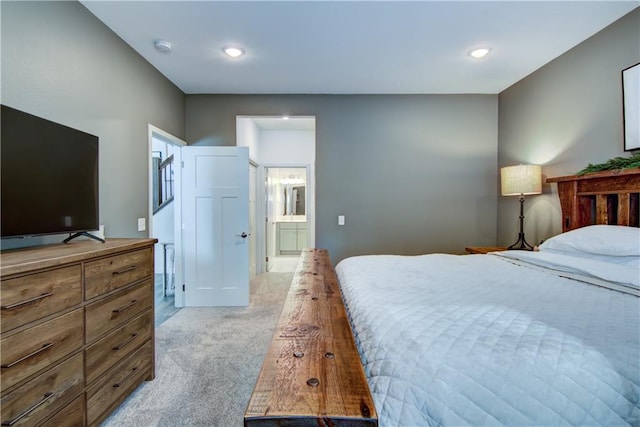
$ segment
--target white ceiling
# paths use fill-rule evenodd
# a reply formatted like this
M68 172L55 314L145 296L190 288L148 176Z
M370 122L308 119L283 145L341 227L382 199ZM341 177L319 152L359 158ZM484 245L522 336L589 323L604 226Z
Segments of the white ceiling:
M498 93L573 47L640 5L640 0L614 1L453 1L123 1L81 0L82 4L185 93L190 94L230 93L333 94ZM246 55L236 59L227 58L221 49L230 43L246 49ZM152 44L156 38L172 42L173 49L168 55L157 52ZM468 52L482 45L493 49L487 57L479 60L469 57Z

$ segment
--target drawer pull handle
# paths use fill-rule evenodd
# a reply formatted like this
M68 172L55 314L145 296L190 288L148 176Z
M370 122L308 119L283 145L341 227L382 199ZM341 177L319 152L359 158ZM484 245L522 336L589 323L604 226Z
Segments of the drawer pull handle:
M54 344L52 343L49 343L45 344L40 348L36 350L31 353L26 355L19 359L13 362L6 364L4 364L0 365L0 367L4 369L13 367L14 366L30 358L35 356L40 353L48 350L54 346Z
M121 350L123 348L135 339L138 335L137 333L134 333L126 340L120 344L116 346L113 347L112 350L117 351Z
M116 275L123 274L136 269L137 267L136 265L132 265L132 266L127 267L120 270L113 271L112 274L112 275Z
M50 293L45 293L35 297L16 303L8 305L2 306L0 308L3 310L11 310L18 307L38 301L53 295L53 292L48 292Z
M120 313L126 310L136 304L137 304L138 301L136 300L132 300L131 303L128 304L120 308L116 309L115 309L111 312L116 313Z
M2 422L2 426L12 426L18 422L23 418L28 415L46 402L55 395L51 391L44 394L42 399L24 411L16 417L8 421Z
M129 374L118 383L112 385L116 388L119 387L120 387L128 380L134 376L138 369L137 367L134 367Z

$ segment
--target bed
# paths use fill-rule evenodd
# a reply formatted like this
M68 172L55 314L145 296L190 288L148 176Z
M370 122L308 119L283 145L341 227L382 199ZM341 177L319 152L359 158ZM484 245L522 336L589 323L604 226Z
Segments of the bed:
M638 226L638 194L640 190L640 169L550 179L558 184L565 232L544 242L536 252L508 251L485 255L359 256L342 260L335 269L355 341L381 426L540 425L640 425L640 230Z
M366 256L344 259L334 269L326 249L304 249L244 416L244 427L286 427L321 426L363 427L493 425L525 426L591 425L640 426L640 175L640 169L553 178L546 181L557 183L562 213L562 234L547 240L537 252L511 251L480 255Z

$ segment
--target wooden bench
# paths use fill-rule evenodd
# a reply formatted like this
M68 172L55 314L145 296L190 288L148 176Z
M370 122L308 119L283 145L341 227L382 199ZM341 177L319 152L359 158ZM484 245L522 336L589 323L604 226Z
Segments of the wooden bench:
M377 416L344 306L336 275L326 250L314 249L305 249L302 254L268 351L244 416L244 427L325 426L378 426Z

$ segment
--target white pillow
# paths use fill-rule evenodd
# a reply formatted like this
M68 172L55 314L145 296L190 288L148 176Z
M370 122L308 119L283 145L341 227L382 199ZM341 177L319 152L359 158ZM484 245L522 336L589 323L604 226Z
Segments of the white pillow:
M539 246L539 250L544 251L545 249L556 250L566 252L576 252L614 256L640 256L640 228L611 225L594 225L573 230L553 237L547 240Z

